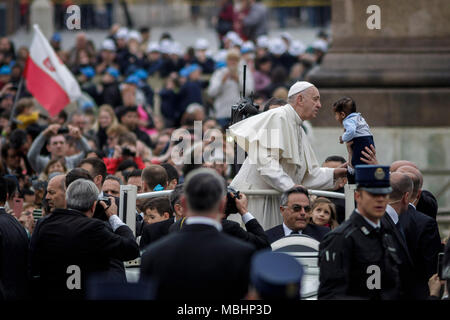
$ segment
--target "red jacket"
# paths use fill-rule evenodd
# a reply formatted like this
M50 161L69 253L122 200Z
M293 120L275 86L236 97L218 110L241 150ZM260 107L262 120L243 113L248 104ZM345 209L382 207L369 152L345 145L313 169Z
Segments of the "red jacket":
M106 166L108 175L109 174L115 174L115 171L116 173L118 167L123 160L122 156L121 158L103 158L103 160ZM134 161L138 166L139 169L143 169L146 167L145 166L141 158L142 157L134 157Z

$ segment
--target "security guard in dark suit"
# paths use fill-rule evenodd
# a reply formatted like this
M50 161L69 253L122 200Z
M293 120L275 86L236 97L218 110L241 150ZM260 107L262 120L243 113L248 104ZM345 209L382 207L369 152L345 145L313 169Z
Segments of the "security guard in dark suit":
M318 299L353 299L390 300L399 298L400 288L399 265L401 261L398 254L398 248L392 234L391 228L387 228L381 219L384 215L388 199L388 195L391 191L388 166L359 165L355 167L355 179L357 186L355 197L357 207L349 219L345 221L337 228L325 236L319 247L320 282L318 295Z

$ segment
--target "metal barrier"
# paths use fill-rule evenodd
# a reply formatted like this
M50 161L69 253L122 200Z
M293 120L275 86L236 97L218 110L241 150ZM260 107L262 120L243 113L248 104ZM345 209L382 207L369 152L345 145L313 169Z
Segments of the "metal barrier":
M136 186L130 185L122 185L120 188L120 200L119 217L132 229L135 235L135 226L136 200L163 196L167 196L173 191L169 190L159 191L137 194L137 190ZM344 189L345 193L344 194L336 192L317 190L307 190L313 195L335 198L341 199L345 199L345 214L346 220L354 210L354 191L356 186L347 184ZM277 196L281 195L281 192L274 190L239 190L247 196Z

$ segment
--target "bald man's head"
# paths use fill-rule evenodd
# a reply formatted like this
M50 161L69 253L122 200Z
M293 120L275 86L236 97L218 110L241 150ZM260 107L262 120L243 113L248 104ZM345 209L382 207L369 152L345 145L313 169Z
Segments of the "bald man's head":
M413 182L411 178L406 174L401 172L393 172L390 176L390 184L392 188L392 191L390 195L390 200L393 201L397 201L399 200L407 193L411 194L413 190Z
M421 189L423 184L423 177L420 171L417 169L411 166L401 166L395 171L397 172L404 173L408 175L412 180L413 182L413 190L410 198L412 203L413 202L420 196Z
M398 160L393 162L390 167L390 172L394 172L398 170L397 169L403 166L410 166L415 168L418 169L417 165L414 163L410 161L406 160Z

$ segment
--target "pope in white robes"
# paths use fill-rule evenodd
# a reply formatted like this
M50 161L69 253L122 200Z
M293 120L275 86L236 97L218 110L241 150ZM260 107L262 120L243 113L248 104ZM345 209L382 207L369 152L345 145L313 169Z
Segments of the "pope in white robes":
M316 87L308 82L303 81L295 83L290 89L288 95L288 104L262 113L239 122L229 128L229 132L236 142L248 155L241 168L230 185L238 190L277 190L283 193L296 185L301 185L309 189L329 190L334 188L334 179L340 176L345 176L346 169L321 168L305 133L301 126L302 122L314 118L321 106L319 93ZM280 196L248 196L248 209L266 230L284 222L280 212Z

